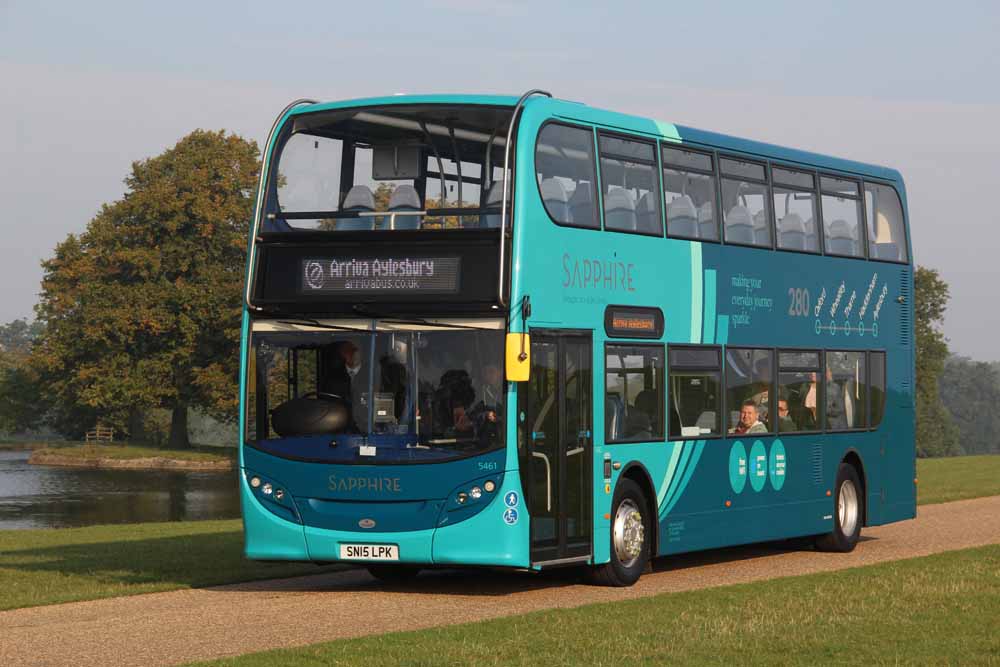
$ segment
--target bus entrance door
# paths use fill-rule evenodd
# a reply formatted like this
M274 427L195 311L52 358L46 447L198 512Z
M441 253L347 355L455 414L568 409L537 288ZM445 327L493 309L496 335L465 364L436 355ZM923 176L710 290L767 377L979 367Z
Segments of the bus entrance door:
M531 559L534 564L555 564L559 562L586 561L591 553L592 422L593 400L592 377L592 346L590 333L550 330L531 332L531 377L519 390L523 445L519 448L522 483L530 516L531 542Z

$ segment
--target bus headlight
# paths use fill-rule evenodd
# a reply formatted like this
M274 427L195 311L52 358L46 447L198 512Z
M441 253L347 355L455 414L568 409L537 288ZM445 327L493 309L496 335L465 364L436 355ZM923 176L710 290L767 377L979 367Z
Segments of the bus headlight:
M491 480L487 480L483 485L486 492L492 493L496 487L495 483Z
M259 477L255 476L250 479L250 483L251 487L255 489L259 487L261 485L261 481Z
M479 500L482 496L482 490L479 486L475 486L470 490L469 494L473 500Z

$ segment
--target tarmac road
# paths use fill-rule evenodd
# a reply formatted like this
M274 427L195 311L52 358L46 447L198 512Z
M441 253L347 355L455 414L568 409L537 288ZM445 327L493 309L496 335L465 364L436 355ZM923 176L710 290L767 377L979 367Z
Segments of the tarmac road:
M786 544L756 545L663 558L631 589L610 589L575 583L564 576L490 571L434 571L423 574L410 585L391 587L377 583L362 569L320 575L31 608L0 612L0 665L166 665L359 636L430 627L564 607L841 569L1000 542L1000 496L919 507L916 520L863 530L862 541L852 554L832 554L790 549Z

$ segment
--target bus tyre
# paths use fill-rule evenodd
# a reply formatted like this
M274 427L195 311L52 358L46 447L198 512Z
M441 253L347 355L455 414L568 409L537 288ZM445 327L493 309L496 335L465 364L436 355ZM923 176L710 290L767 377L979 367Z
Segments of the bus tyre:
M817 549L822 551L841 552L850 552L855 548L860 536L862 520L864 513L864 498L860 481L856 469L851 464L841 463L838 470L834 496L833 529L830 533L818 537L815 542Z
M383 583L392 584L404 584L413 580L421 571L419 567L408 565L393 565L374 564L366 566L369 574Z
M651 527L651 516L648 510L649 505L639 485L627 478L618 481L612 503L610 535L610 562L595 567L592 578L597 585L620 587L631 586L639 579L650 557Z

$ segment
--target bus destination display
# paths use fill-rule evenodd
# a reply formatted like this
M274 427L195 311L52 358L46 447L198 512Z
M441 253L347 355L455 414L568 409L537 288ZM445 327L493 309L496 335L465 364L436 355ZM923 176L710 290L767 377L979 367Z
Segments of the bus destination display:
M663 313L657 308L652 308L617 306L609 306L605 313L605 326L608 336L623 338L658 338L662 336L664 327Z
M451 294L459 291L460 257L337 257L333 258L309 258L301 260L301 289L304 294L329 295L352 293L375 294L402 294L409 293L432 294Z

